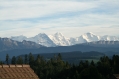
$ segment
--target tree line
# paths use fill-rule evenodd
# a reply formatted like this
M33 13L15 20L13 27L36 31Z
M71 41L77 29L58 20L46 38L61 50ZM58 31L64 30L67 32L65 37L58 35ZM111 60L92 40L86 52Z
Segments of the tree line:
M25 64L29 64L30 66L39 77L41 79L108 79L111 75L115 74L119 74L119 56L117 55L113 55L112 59L107 56L105 56L101 57L97 63L94 63L93 59L91 62L90 62L86 60L87 61L79 61L79 64L77 65L68 63L68 62L62 60L62 57L60 53L57 55L53 55L55 56L50 59L47 59L47 60L42 57L43 56L37 55L37 57L34 57L32 54L32 53L27 54L29 55L25 54L27 55L17 57L13 56L11 60L11 62L9 62L9 58L10 60L8 53L6 56L6 64ZM0 60L0 64L5 64L1 61Z

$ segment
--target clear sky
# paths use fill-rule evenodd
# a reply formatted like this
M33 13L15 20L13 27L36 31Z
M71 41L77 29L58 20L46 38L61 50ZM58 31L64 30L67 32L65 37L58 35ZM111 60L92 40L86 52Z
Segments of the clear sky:
M77 37L87 32L92 32L98 35L112 35L119 36L119 0L0 0L0 37L6 37L22 35L29 37L31 37L38 34L39 33L54 34L55 32L59 32L63 33L66 37Z

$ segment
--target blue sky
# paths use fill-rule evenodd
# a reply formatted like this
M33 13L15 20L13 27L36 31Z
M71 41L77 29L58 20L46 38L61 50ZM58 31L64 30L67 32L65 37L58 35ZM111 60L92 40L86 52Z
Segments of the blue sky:
M43 32L50 35L50 34L54 34L55 32L59 32L63 33L66 37L77 37L87 32L92 32L98 35L112 35L119 36L119 30L118 32L119 26L119 0L9 0L0 0L0 37L6 37L22 35L29 37L31 37L38 34L39 33L43 33Z

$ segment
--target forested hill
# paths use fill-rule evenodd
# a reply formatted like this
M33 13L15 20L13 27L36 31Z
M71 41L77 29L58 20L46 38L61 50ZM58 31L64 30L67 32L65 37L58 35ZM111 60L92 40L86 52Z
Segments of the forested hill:
M39 49L36 44L37 49L36 47L35 49L34 46L31 46L31 48L29 46L25 46L25 48L23 49L21 49L22 47L20 49L16 49L3 51L0 52L0 58L3 59L4 59L5 55L8 54L11 56L16 56L24 54L27 54L31 52L34 54L45 53L53 53L68 52L76 51L87 52L91 51L106 52L111 52L109 51L113 52L112 54L112 55L115 54L114 52L118 52L119 50L119 46L118 45L115 47L108 47L102 46L92 45L82 44L78 44L80 45L66 46L52 47L40 47ZM12 49L11 47L10 49ZM28 49L29 47L30 49Z
M62 60L62 55L60 53L57 55L56 55L52 58L46 61L41 55L37 55L35 59L32 53L27 54L29 55L25 55L25 58L22 58L20 55L17 59L14 55L12 58L12 59L11 63L14 64L29 64L30 66L39 77L41 79L111 79L109 78L114 77L113 74L119 74L119 56L114 54L112 58L107 57L109 56L104 56L100 58L98 62L94 62L93 59L90 63L88 60L84 61L79 61L79 64L75 65L76 64L71 64ZM6 57L6 61L8 65L9 58L8 54ZM0 64L3 64L1 61ZM116 79L115 77L114 79Z

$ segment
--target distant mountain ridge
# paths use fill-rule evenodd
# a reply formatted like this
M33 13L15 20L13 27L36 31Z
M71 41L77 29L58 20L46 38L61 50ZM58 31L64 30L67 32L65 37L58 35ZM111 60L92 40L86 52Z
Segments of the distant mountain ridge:
M5 59L3 58L7 55L5 54L9 54L11 56L9 57L16 56L24 54L29 54L31 52L34 54L50 53L57 53L68 52L77 51L86 52L95 51L99 52L106 53L106 55L108 55L119 54L119 41L113 41L109 42L109 41L104 42L106 41L101 42L103 41L99 41L97 42L93 42L80 44L69 46L65 46L49 47L34 47L34 45L30 47L28 46L30 45L23 45L23 43L16 48L15 46L17 46L13 44L14 46L12 46L8 44L9 47L4 47L4 45L2 46L8 50L0 51L0 58L3 59ZM26 46L26 48L25 48L21 46ZM0 44L1 46L1 42Z
M12 40L9 38L0 38L0 51L4 51L16 49L31 49L36 48L45 47L41 45L34 42L30 41L23 40L22 42L17 42L19 41Z
M83 43L83 45L92 46L96 47L100 47L113 48L119 48L119 41L107 41L101 40L103 41L99 41L91 42Z
M24 40L36 42L37 44L41 44L41 45L49 47L62 46L69 46L77 44L85 43L89 42L102 41L102 40L105 41L119 41L119 37L106 35L104 36L99 36L91 32L86 33L78 37L74 38L70 37L72 38L69 38L65 37L62 33L58 32L53 35L48 35L44 33L40 33L37 35L33 37L28 38L24 36L14 36L13 38L13 35L10 39L18 41L23 41Z

